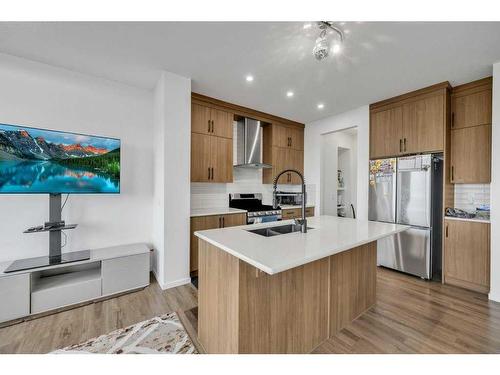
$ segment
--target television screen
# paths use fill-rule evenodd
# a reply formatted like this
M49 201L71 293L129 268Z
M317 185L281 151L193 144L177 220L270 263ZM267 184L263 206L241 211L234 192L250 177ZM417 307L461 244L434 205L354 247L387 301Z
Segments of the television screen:
M52 193L120 193L120 140L118 139L49 130L4 124L0 124L0 193Z

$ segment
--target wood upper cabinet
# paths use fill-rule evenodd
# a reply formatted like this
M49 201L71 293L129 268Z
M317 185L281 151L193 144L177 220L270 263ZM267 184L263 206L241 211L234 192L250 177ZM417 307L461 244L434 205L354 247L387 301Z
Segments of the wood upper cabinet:
M191 131L194 133L204 134L233 139L233 123L234 115L230 112L211 107L196 103L191 103Z
M444 277L445 283L454 285L483 293L488 293L490 288L490 224L486 223L452 220L445 220L445 238Z
M195 133L191 133L191 182L232 182L233 178L233 146L232 139L225 138Z
M453 88L452 97L452 129L457 129L488 124L492 124L492 77L484 79Z
M491 125L483 125L479 126L451 130L451 183L491 183Z
M212 134L216 136L233 139L233 127L234 117L233 113L222 110L212 108L211 110L212 130Z
M445 151L445 137L448 114L447 110L449 94L449 84L446 82L374 104L370 105L370 159L399 156L403 155L439 151Z
M193 103L191 105L191 132L201 134L211 134L211 108L199 104Z
M403 153L419 153L444 150L444 139L446 119L445 116L445 99L444 95L440 94L409 102L403 105Z
M236 214L214 215L193 217L191 218L190 229L191 234L190 241L190 272L194 272L198 270L198 239L194 234L194 232L204 230L235 226L242 225L246 225L246 214L242 213L240 214Z
M275 123L272 126L272 145L275 146L285 148L289 148L297 150L304 150L304 130L293 127L289 127Z
M492 93L492 81L490 77L484 79L459 86L453 89L451 100L452 104L451 152L451 167L450 178L452 183L491 183L491 155Z
M192 102L191 107L191 182L204 182L225 183L233 181L233 120L234 116L232 112L227 111L197 102Z
M195 133L191 133L191 182L211 182L211 154L212 150L211 146L213 137L206 135Z
M212 182L218 182L220 183L233 181L233 143L232 139L217 137L212 137L211 148L212 174Z
M395 107L371 113L370 116L370 158L372 159L399 155L402 151L403 111L401 106Z
M263 162L272 165L272 168L263 170L263 183L268 184L273 183L275 177L281 172L287 169L295 169L303 174L304 166L303 136L304 130L299 128L288 127L276 124L264 126ZM282 175L277 182L280 184L301 184L299 176L294 173L289 172Z

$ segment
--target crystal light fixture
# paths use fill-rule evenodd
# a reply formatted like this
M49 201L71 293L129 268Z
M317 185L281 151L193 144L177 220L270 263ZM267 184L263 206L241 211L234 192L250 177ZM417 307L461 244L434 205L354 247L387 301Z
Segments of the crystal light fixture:
M340 46L343 41L344 37L342 30L333 25L332 22L326 21L319 21L318 26L321 31L319 36L316 40L313 50L313 54L318 61L325 59L329 55L330 51L335 54L340 52L341 47ZM332 46L331 46L327 33L328 31L332 31L336 33L338 37L339 41Z

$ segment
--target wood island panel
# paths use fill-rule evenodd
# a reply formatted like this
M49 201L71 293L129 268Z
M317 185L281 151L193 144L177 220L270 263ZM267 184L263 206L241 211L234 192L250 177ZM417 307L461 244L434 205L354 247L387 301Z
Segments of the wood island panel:
M210 244L199 239L199 303L198 338L207 353L308 353L375 304L376 286L376 242L371 243L285 271L272 275L267 274Z
M376 264L377 252L376 242L370 243L330 257L331 265L330 270L331 274L330 281L331 288L330 311L330 336L333 336L367 310L375 303L376 293L376 272L377 268Z
M238 353L238 329L239 325L238 312L239 282L239 260L205 241L199 240L199 271L198 303L199 307L198 314L198 338L207 353Z
M269 275L240 260L240 305L239 318L240 322L239 343L239 353L305 353L310 351L328 338L328 292L329 260L326 258L273 275Z

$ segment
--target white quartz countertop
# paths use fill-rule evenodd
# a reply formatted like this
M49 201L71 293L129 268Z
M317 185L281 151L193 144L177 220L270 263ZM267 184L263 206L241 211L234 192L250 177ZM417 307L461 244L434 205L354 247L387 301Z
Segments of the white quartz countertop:
M194 232L196 236L265 272L269 274L274 274L312 262L408 229L411 227L403 225L383 223L357 219L343 218L332 216L318 216L307 219L310 229L306 234L298 232L269 237L265 237L248 231L249 230L289 224L293 222L292 220L217 229Z
M466 221L473 222L486 223L490 223L490 220L477 218L463 218L455 217L445 216L445 220L449 220Z
M235 214L240 213L246 213L247 211L245 210L226 207L220 207L218 208L208 208L192 209L191 212L191 217L205 216L216 215Z

